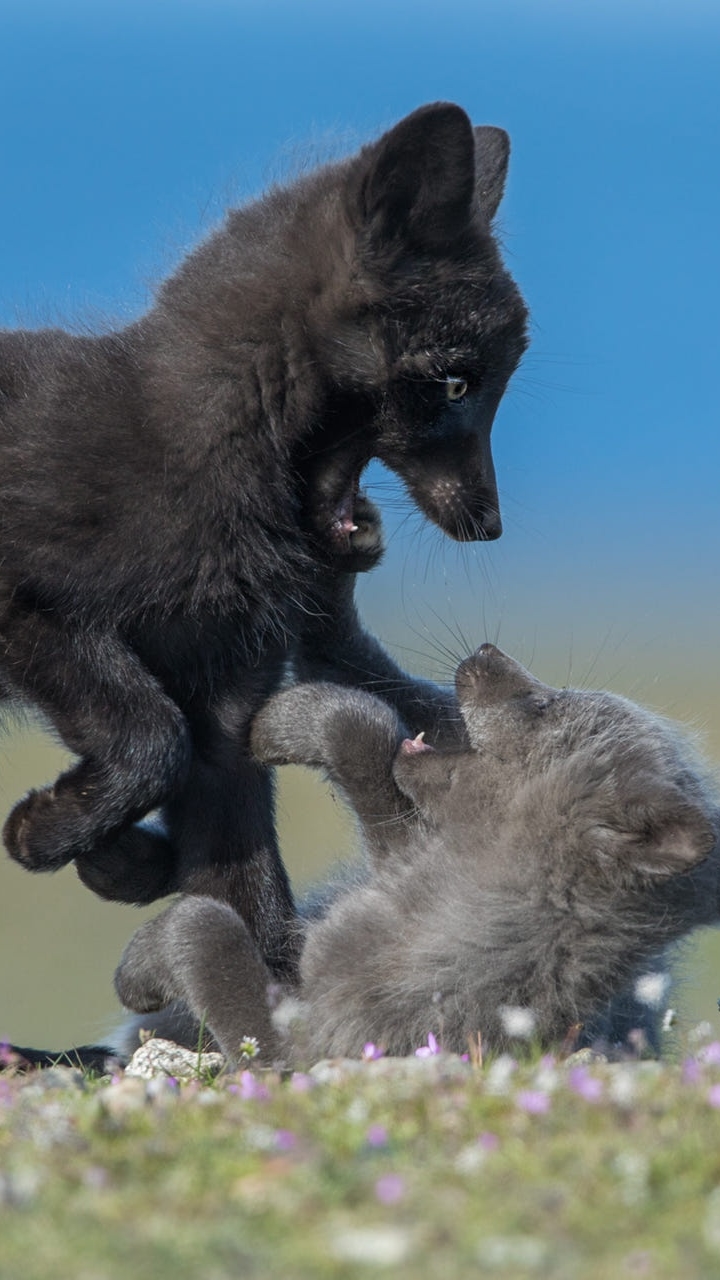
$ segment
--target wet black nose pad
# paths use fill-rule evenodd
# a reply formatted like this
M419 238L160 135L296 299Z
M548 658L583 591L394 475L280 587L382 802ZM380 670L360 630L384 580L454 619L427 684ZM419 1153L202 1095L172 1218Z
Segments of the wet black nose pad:
M500 513L497 509L491 508L487 508L479 514L479 521L485 540L495 540L501 536L503 527Z

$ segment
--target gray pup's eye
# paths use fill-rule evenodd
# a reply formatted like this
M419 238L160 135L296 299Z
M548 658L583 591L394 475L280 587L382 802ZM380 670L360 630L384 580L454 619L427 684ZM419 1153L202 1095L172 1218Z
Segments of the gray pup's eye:
M467 393L468 389L468 384L466 380L460 378L450 377L446 377L446 393L448 401L457 401L462 400Z

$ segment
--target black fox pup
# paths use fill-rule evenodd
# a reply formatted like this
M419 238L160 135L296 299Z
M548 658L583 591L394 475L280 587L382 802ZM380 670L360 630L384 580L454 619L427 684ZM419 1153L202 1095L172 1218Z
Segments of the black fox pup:
M238 210L165 281L150 312L121 331L90 337L53 330L0 333L0 691L40 710L79 760L51 786L25 796L7 819L3 836L11 856L32 871L54 870L74 859L82 880L104 897L145 903L173 890L213 896L241 912L261 953L280 974L293 971L285 940L294 907L275 838L271 772L248 752L249 721L275 687L304 624L319 613L339 574L372 567L379 549L364 546L360 474L373 456L391 466L422 511L454 539L495 539L502 532L489 438L495 410L526 345L526 307L502 263L491 225L505 184L510 143L502 129L473 126L459 106L442 103L422 107L350 159L319 170ZM402 702L406 678L361 634L348 639L348 666L357 662L356 684L375 677L388 696ZM158 827L133 825L158 808L163 814Z
M488 643L457 668L455 684L465 737L452 749L433 750L418 736L412 739L390 705L368 693L325 683L299 685L276 694L254 719L251 740L256 756L266 763L296 762L324 769L359 817L366 855L365 868L320 892L302 925L300 983L292 992L301 1003L300 1035L284 1034L268 969L242 920L229 908L206 897L183 899L135 933L115 977L120 999L141 1014L127 1030L126 1050L140 1025L193 1044L201 1017L231 1063L243 1038L255 1035L265 1063L359 1054L369 1040L393 1054L409 1054L432 1032L446 1049L462 1053L479 1032L488 1051L517 1047L518 1021L537 1045L556 1046L581 1023L581 1043L607 1036L622 1042L638 1020L654 1040L657 979L662 986L667 947L693 928L717 920L719 912L718 844L720 809L702 766L676 727L616 695L550 688Z

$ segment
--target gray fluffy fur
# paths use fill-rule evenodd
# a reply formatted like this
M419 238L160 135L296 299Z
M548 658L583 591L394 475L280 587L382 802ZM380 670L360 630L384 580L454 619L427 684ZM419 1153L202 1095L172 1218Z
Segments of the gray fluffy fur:
M254 720L253 751L266 763L296 762L323 768L358 814L366 852L366 868L325 895L305 923L300 968L301 1034L286 1031L271 1010L278 993L242 921L229 908L207 898L185 898L138 931L126 950L115 980L122 1000L143 1015L134 1021L169 1034L193 1036L201 1016L231 1062L244 1035L257 1035L265 1062L360 1054L368 1040L395 1054L408 1054L432 1032L448 1050L463 1052L479 1031L488 1051L513 1047L513 1032L502 1012L510 1006L532 1011L535 1040L546 1047L562 1042L577 1023L588 1042L612 1028L620 1038L639 1014L651 1025L632 992L638 977L664 967L667 948L695 927L718 919L718 804L703 767L677 727L613 694L551 689L488 643L457 668L456 694L464 725L454 749L433 750L405 737L405 729L392 708L369 693L320 683L300 685L276 694ZM171 999L184 1001L194 1020L178 1021L178 1007L147 1016Z

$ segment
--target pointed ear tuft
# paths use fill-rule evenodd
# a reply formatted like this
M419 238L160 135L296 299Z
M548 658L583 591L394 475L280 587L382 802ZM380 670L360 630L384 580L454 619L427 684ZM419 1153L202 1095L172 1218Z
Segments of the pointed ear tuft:
M452 241L467 227L471 215L475 181L475 139L469 118L460 107L449 103L438 103L422 107L401 121L370 149L369 167L364 179L362 197L363 215L376 242L404 240L418 248L433 248Z
M510 150L510 137L504 130L493 126L479 126L474 129L475 145L475 192L477 203L489 222L494 218L503 195L508 169Z

